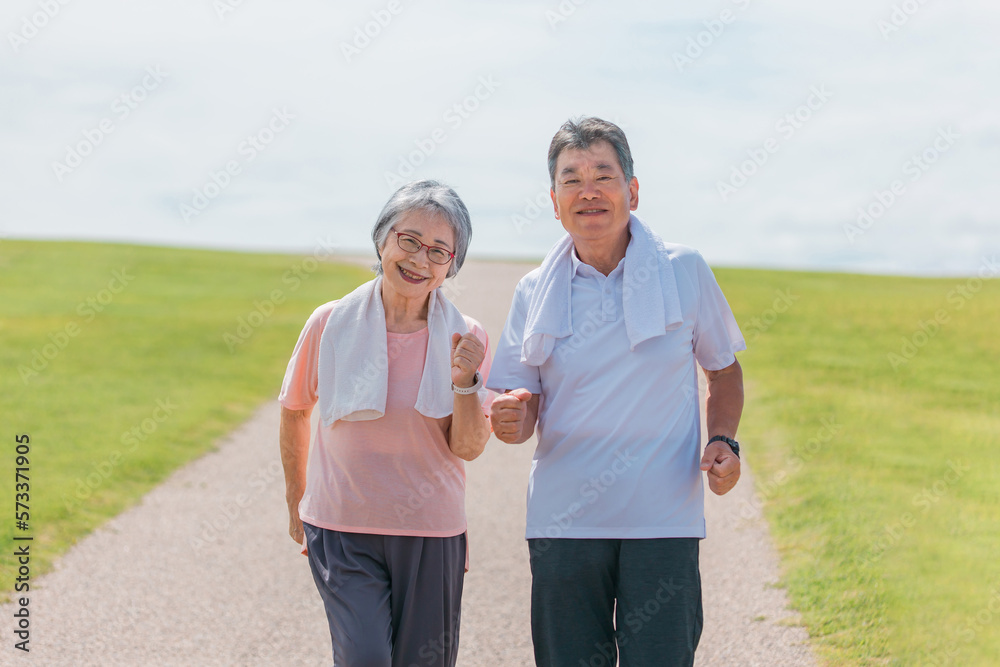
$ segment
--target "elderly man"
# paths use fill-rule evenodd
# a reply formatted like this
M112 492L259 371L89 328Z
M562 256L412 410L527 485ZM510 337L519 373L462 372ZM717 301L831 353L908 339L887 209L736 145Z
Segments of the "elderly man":
M493 432L506 443L522 443L533 435L537 420L538 440L528 486L527 536L532 574L531 624L536 663L546 667L621 666L692 665L702 626L698 540L705 537L702 472L713 492L724 495L740 477L739 445L734 439L743 407L742 371L734 353L747 349L735 319L708 265L694 249L665 243L636 216L639 187L626 137L619 127L595 117L565 123L550 142L548 164L555 215L568 233L547 255L542 265L520 280L486 386L503 394L492 403ZM696 361L706 374L708 443L701 449Z

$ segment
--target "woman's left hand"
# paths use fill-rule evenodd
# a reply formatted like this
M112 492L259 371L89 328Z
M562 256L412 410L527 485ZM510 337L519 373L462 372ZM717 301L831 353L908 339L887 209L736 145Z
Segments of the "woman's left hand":
M474 383L475 374L485 357L485 347L478 337L471 333L464 334L452 333L451 374L453 385L463 388L471 387Z

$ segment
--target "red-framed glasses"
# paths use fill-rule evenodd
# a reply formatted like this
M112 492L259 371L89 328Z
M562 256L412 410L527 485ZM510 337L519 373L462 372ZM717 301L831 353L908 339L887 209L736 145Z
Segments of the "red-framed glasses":
M409 253L417 253L423 248L427 248L427 255L429 260L436 264L443 265L448 263L454 258L455 254L447 249L441 247L424 244L414 236L393 230L397 237L397 242L400 248Z

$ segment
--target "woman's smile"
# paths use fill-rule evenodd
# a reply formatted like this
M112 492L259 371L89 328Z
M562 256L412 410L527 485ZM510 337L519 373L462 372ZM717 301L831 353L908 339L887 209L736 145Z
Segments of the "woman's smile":
M399 270L399 272L403 279L412 284L418 284L428 279L427 277L418 274L407 270L402 267L397 265Z

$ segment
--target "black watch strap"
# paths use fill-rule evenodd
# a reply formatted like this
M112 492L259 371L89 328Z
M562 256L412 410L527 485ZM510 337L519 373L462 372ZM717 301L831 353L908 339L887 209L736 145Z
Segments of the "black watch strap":
M710 444L717 441L722 441L728 444L734 453L739 457L740 455L740 447L739 443L735 440L726 436L720 435L716 435L711 437L707 444Z

